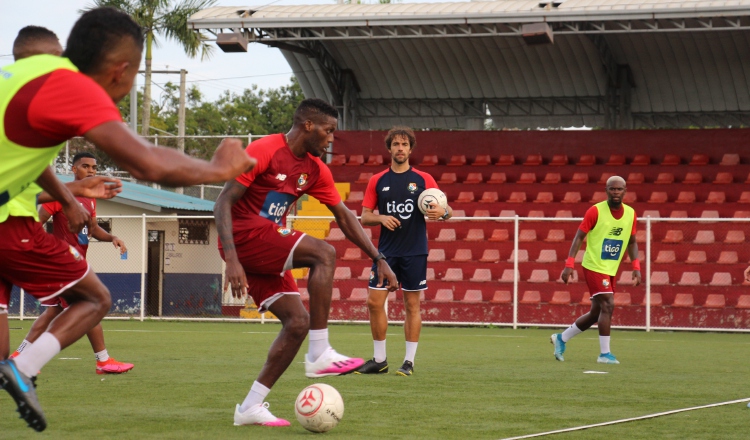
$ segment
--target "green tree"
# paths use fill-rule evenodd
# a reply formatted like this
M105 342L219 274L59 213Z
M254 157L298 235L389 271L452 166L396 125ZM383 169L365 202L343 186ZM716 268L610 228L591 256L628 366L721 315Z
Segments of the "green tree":
M151 122L151 87L152 65L152 46L159 46L157 35L180 44L189 58L195 58L200 52L202 61L210 56L212 49L206 42L207 36L187 28L187 19L192 15L215 4L216 0L95 0L89 9L106 6L118 8L128 14L143 28L145 36L145 79L142 118L142 135L148 135Z

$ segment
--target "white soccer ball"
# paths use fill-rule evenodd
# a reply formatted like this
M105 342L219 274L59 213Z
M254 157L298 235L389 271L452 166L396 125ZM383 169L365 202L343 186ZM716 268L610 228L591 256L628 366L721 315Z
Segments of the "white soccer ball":
M448 204L446 195L440 190L436 188L430 188L423 191L420 195L418 199L418 207L420 211L424 214L426 214L426 210L430 208L431 205L436 205L445 209L447 208Z
M328 431L334 428L340 421L344 414L344 403L342 397L336 389L326 384L319 383L308 386L296 398L295 409L296 418L303 427L309 431L319 433Z

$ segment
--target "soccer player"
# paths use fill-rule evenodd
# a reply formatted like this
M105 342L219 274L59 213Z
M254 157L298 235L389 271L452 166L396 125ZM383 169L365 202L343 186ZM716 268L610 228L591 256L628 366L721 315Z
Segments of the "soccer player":
M343 203L335 187L330 170L320 159L332 141L337 124L338 111L321 99L305 99L295 110L292 129L286 134L270 135L252 143L245 150L259 161L254 169L227 183L216 202L214 212L220 240L219 248L226 265L226 286L231 285L233 296L251 295L260 312L270 310L282 322L282 329L270 348L266 362L243 403L235 408L234 425L288 426L289 422L272 415L264 401L273 385L290 365L309 331L309 347L305 359L306 376L313 378L351 373L363 364L363 359L347 357L337 353L329 344L327 323L330 309L335 258L335 249L325 242L285 226L288 211L303 194L309 194L328 206L346 237L365 252L379 268L380 286L386 278L389 286L396 286L396 278L384 258L370 242L356 217ZM309 267L308 288L310 297L309 316L302 303L296 284L289 269Z
M57 155L67 139L81 134L112 157L115 162L138 179L176 186L184 186L232 179L252 166L254 162L241 149L240 140L224 140L210 162L189 158L172 149L155 147L140 138L123 125L116 103L128 93L139 68L143 43L143 30L129 16L113 8L99 8L83 14L71 30L63 58L51 55L30 56L0 70L0 233L0 299L15 284L42 302L60 296L70 304L35 342L16 358L0 361L0 383L15 401L22 418L38 432L46 429L46 421L30 379L60 351L80 338L101 321L112 305L108 291L75 248L44 231L39 222L34 194L23 192L35 182L61 203L72 232L79 232L91 217L70 192L54 175L48 166Z
M361 223L368 226L382 226L377 250L385 255L389 266L393 268L404 294L405 316L404 328L406 347L404 362L396 373L402 376L409 376L413 373L415 357L421 329L420 293L427 289L426 271L428 253L426 223L417 206L418 196L427 188L438 188L433 176L410 167L409 157L416 145L414 133L409 127L393 127L384 140L392 160L390 168L373 176L368 183L363 203ZM386 339L388 320L384 307L388 295L387 286L378 286L378 268L373 264L369 283L368 306L375 355L356 371L361 374L385 374L389 370L386 354ZM453 215L450 207L431 206L427 211L427 217L431 220L446 220ZM376 208L380 214L373 213Z
M634 286L640 285L641 281L640 265L636 240L636 215L631 207L622 203L626 190L626 181L620 176L611 176L606 183L607 200L596 204L588 209L572 243L561 278L563 282L567 283L573 271L575 257L587 235L587 245L582 264L583 272L591 297L591 310L579 318L567 329L562 333L551 335L551 342L554 347L554 356L559 361L565 361L563 356L568 340L590 328L593 324L598 323L600 350L597 362L604 364L620 364L610 349L610 331L611 319L614 307L615 281L625 246L632 262Z
M125 243L117 237L106 232L96 222L96 198L77 197L78 202L88 211L92 219L90 230L87 226L77 234L71 233L67 227L68 223L59 201L46 203L39 207L38 214L43 225L51 216L53 220L54 235L74 247L86 258L89 242L89 235L100 241L113 243L114 247L122 254L127 251ZM99 323L87 333L88 338L95 353L97 374L117 374L126 372L134 368L133 364L120 362L109 356L104 340L102 325ZM35 321L26 337L11 357L16 357L27 347L31 345L44 331L52 320L56 317L68 306L62 298L54 298L42 304L46 309ZM75 180L81 180L95 176L97 171L97 162L95 156L88 152L79 152L72 159L72 170Z

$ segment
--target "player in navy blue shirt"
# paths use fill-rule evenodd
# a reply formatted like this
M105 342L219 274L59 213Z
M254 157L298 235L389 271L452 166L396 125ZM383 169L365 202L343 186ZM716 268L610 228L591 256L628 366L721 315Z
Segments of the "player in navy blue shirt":
M433 176L410 167L409 157L416 145L414 132L406 127L395 127L389 131L384 143L390 153L392 161L390 168L373 176L368 183L363 202L362 224L368 226L382 226L377 249L385 256L389 266L393 269L404 293L406 354L402 367L396 373L407 377L412 374L414 361L421 328L420 303L420 293L427 289L426 271L428 250L425 218L417 207L418 196L427 188L438 188ZM361 374L380 374L388 372L386 353L387 316L384 307L388 292L385 285L378 287L377 267L373 264L369 285L368 306L374 346L374 357L356 371ZM429 220L445 220L451 217L453 209L434 206L426 211Z

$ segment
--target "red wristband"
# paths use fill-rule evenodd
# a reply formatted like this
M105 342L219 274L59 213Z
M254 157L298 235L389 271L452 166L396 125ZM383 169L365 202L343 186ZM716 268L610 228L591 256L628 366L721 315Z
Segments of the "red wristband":
M640 261L637 259L636 259L632 261L632 266L633 270L637 270L639 271L641 270Z
M565 266L567 268L574 268L575 261L575 257L569 257L566 259Z

